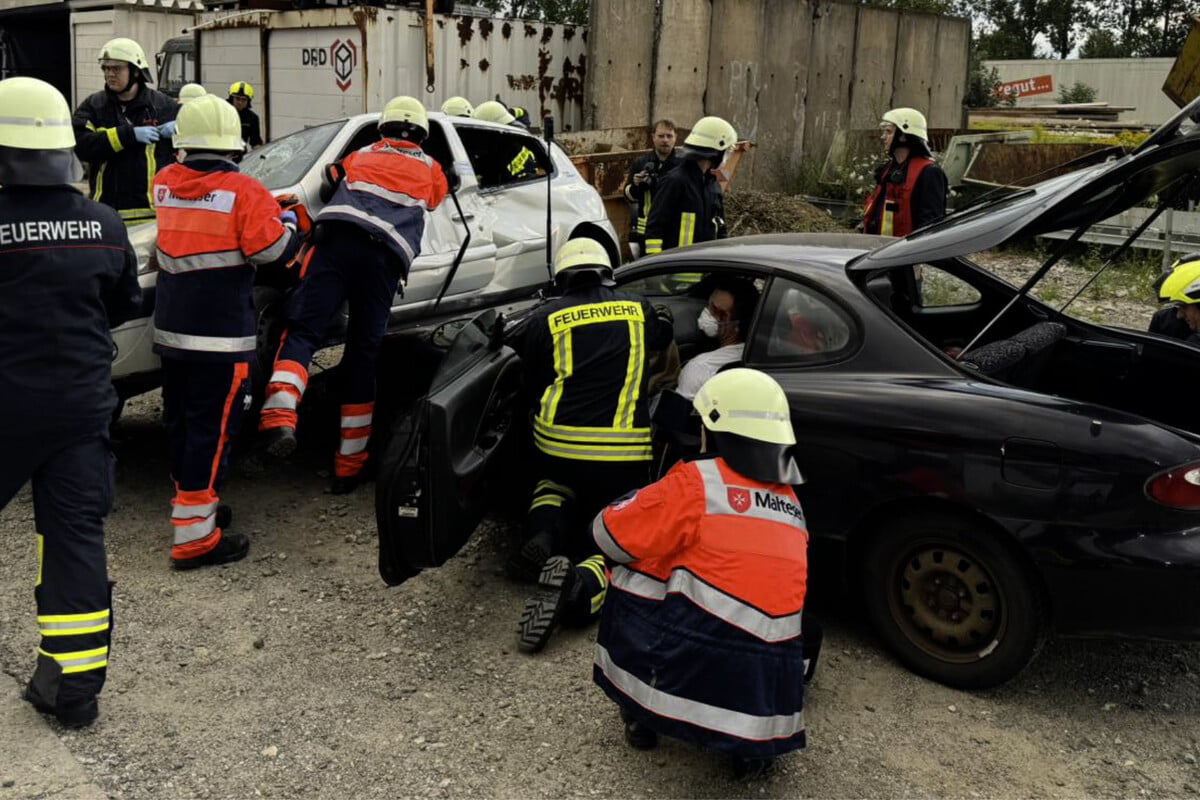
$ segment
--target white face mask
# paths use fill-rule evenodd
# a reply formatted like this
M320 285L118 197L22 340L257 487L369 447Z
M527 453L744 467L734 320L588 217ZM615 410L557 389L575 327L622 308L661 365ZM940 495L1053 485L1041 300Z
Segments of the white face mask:
M714 338L718 337L719 327L719 323L707 307L702 310L697 320L699 330L707 337Z

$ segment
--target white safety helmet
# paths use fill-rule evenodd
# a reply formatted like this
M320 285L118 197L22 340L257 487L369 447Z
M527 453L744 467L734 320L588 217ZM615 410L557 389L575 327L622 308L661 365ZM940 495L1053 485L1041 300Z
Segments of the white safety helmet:
M480 104L479 106L475 107L473 117L480 120L508 125L516 121L516 118L504 104L494 100L490 100Z
M592 238L576 238L569 241L558 250L554 263L554 275L556 283L563 287L577 283L584 276L597 276L600 285L609 286L615 285L612 276L612 262L608 252L602 244ZM590 282L594 284L596 279L591 277Z
M455 96L446 100L441 107L441 112L449 116L466 117L472 117L474 114L474 109L471 103L467 99L460 96Z
M79 179L82 170L73 152L75 145L71 110L62 94L51 84L30 77L13 77L0 82L0 185L54 185L67 184Z
M205 96L207 93L202 85L195 83L187 83L180 88L178 98L181 104L186 103L199 97Z
M238 152L245 149L240 119L232 105L215 95L208 94L190 100L181 107L176 119L176 132L173 139L174 147L184 150L206 150L222 152Z
M699 119L686 137L680 151L683 158L690 159L707 159L720 163L736 143L737 135L732 125L722 118L714 116L709 116Z
M143 48L133 39L122 37L107 41L100 50L97 61L101 63L105 61L123 61L131 64L130 81L138 80L139 75L144 82L149 82L151 78L149 67Z
M428 135L429 126L426 109L420 101L410 96L397 96L388 102L385 106L378 123L381 134L393 138L410 140L419 143Z
M736 472L754 479L781 483L798 484L804 480L791 454L795 439L787 397L778 383L766 373L748 368L735 368L719 372L705 383L696 394L692 404L704 426L712 435L716 450Z
M926 118L922 113L914 109L905 107L888 110L882 117L881 123L889 123L895 126L898 133L903 133L914 136L924 142L928 143L928 134Z

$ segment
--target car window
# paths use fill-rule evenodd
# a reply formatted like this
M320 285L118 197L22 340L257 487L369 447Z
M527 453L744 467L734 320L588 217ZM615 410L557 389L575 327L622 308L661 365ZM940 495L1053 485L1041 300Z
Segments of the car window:
M278 139L255 150L243 159L240 166L242 172L256 179L271 191L283 189L298 183L311 168L343 126L343 120L305 129Z
M492 308L467 321L454 321L447 323L439 335L444 338L453 336L453 341L438 367L430 387L429 394L434 393L450 383L491 351L493 335L497 319L497 312Z
M380 135L378 129L378 125L374 122L370 122L358 130L350 140L342 149L337 158L339 162L351 153L368 146L380 140Z
M706 274L701 272L681 272L679 273L663 273L646 276L622 283L622 289L646 297L653 297L692 295L699 296L700 290L699 286Z
M923 264L914 267L913 272L919 292L921 308L937 308L978 304L982 297L978 290L961 279L935 266Z
M853 318L837 304L810 286L777 277L770 286L755 332L748 358L751 362L821 363L837 359L849 352L857 342Z
M523 133L466 126L458 126L457 131L466 150L481 189L492 189L527 183L545 178L550 173L550 163L541 141Z

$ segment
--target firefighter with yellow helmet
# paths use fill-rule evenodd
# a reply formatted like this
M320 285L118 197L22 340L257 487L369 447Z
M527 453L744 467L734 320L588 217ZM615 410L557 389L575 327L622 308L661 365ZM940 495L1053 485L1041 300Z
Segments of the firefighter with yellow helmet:
M260 120L256 112L250 108L255 95L254 87L246 81L237 81L230 85L228 99L237 111L240 120L243 140L248 150L263 145Z
M151 77L145 53L138 43L128 38L115 38L101 48L98 59L106 88L87 97L76 110L73 119L77 155L88 167L89 191L92 199L115 208L128 226L154 220L154 210L150 192L154 173L175 161L171 141L175 128L175 117L180 106L170 97L149 87Z
M446 100L441 107L441 112L447 116L466 117L474 117L474 107L467 99L460 96L455 96Z
M658 183L653 205L646 221L644 250L646 254L653 254L669 249L727 237L722 192L714 174L736 143L737 137L734 127L720 117L710 116L698 120L677 151L683 163L664 175Z
M98 696L105 681L112 627L111 592L106 570L104 520L112 505L114 486L108 427L118 399L111 383L112 340L110 329L135 316L140 304L136 256L118 212L83 196L69 185L81 177L69 105L54 86L32 78L18 77L0 81L0 453L0 510L30 481L32 488L34 518L28 533L36 535L39 567L34 591L40 640L35 667L23 697L37 709L72 727L90 724L98 715Z
M496 100L489 100L474 108L473 119L516 127L522 130L528 130L528 124L515 114L513 109ZM513 180L523 180L536 177L539 172L535 153L527 146L522 145L513 154L507 165L507 170ZM529 118L525 113L524 120Z
M1184 340L1194 344L1200 344L1200 253L1193 253L1184 256L1174 262L1169 271L1160 276L1156 283L1159 301L1164 307L1153 316L1149 328L1149 332Z

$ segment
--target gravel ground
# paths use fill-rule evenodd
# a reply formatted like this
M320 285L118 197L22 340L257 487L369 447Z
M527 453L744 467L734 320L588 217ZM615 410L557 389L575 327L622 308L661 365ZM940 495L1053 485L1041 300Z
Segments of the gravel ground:
M776 776L755 785L731 781L724 763L671 741L646 754L624 746L618 714L589 678L594 630L562 633L536 658L516 652L514 631L527 590L505 580L499 569L510 540L508 526L492 519L448 565L389 590L378 578L373 498L370 486L344 498L325 494L327 453L310 444L290 464L268 469L240 458L224 497L235 506L235 527L253 537L251 555L238 564L175 575L168 567L170 493L157 393L133 400L117 430L118 500L108 525L111 572L116 584L113 656L99 724L89 732L58 732L95 780L114 798L364 797L1080 797L1194 796L1200 793L1200 645L1052 641L1029 670L1002 688L978 693L958 692L913 676L893 662L850 604L836 597L813 597L812 606L826 623L826 649L808 700L809 750L784 759ZM28 677L36 634L31 590L35 572L31 501L26 492L0 514L0 669L22 680ZM994 266L1013 281L1032 268L1031 260L1005 255ZM1153 307L1132 300L1120 324L1143 326ZM0 800L19 796L0 782Z

